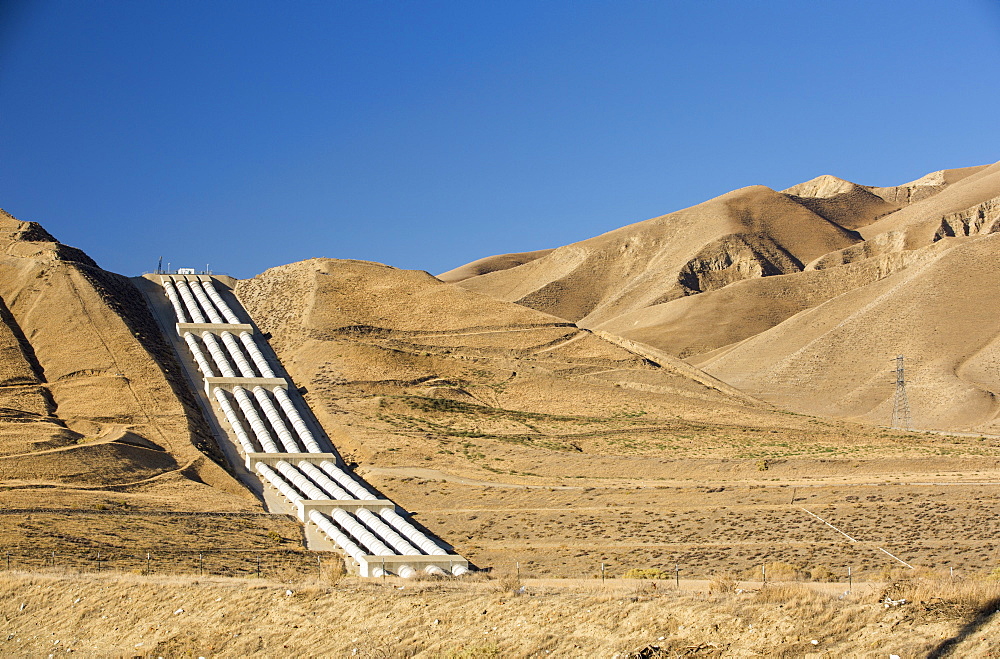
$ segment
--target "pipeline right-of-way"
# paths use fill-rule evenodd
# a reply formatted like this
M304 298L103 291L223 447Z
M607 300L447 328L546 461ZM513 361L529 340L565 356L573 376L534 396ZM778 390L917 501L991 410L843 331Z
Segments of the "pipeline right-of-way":
M377 577L387 573L410 578L418 573L463 575L469 571L467 560L450 553L397 512L393 502L378 498L368 487L340 466L327 437L312 430L299 409L306 403L290 385L280 365L269 362L258 342L263 340L250 323L244 323L215 287L214 279L205 275L155 275L177 318L177 330L188 348L208 394L217 403L220 417L229 425L249 468L297 509L301 522L313 524L358 565L361 575Z

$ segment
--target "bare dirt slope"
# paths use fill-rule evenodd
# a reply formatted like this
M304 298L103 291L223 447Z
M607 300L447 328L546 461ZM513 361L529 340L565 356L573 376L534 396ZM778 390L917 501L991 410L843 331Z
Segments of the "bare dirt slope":
M755 213L768 218L754 239L775 241L797 257L780 268L758 267L730 252L687 264L679 271L661 255L690 244L677 233L689 217L718 217L720 200L744 198L748 188L695 207L562 248L527 265L464 280L462 286L580 320L580 324L644 343L685 359L742 390L790 410L888 423L894 391L889 360L903 353L911 370L914 425L923 428L995 432L997 382L991 345L998 334L983 302L988 296L997 244L992 234L1000 229L1000 164L936 172L909 183L893 187L862 186L831 176L821 176L778 193L760 194ZM817 225L813 217L842 229L853 243L818 254L831 240L817 240ZM552 261L560 253L577 254L582 267L568 272ZM660 291L684 290L655 300L634 282L657 282ZM556 280L545 296L523 290L546 277ZM696 227L707 239L718 236L710 220ZM617 252L597 248L618 235ZM601 298L581 315L581 299ZM731 233L721 241L746 240L745 233ZM694 272L705 285L684 286ZM617 282L611 284L604 273L617 272Z
M726 570L752 570L769 561L783 562L804 574L846 574L847 568L874 573L900 564L880 550L887 547L912 564L989 570L996 556L987 539L995 532L996 490L968 485L998 480L1000 448L979 439L910 434L776 411L653 349L609 341L548 314L474 293L416 271L403 271L368 262L316 259L273 269L237 284L235 291L263 331L345 457L359 463L359 472L457 550L485 569L520 563L527 574L561 576L593 575L602 562L618 574L631 567L667 568L679 562L690 575ZM809 514L823 514L852 534L852 543ZM904 535L885 534L878 523L896 515ZM965 511L982 511L970 520Z
M0 212L0 485L0 502L13 507L87 507L101 503L110 491L142 493L157 505L210 510L217 504L239 510L257 505L213 459L217 451L194 400L181 380L179 370L140 294L126 278L103 270L81 251L61 244L36 224L19 220ZM16 534L7 534L8 543L17 540Z

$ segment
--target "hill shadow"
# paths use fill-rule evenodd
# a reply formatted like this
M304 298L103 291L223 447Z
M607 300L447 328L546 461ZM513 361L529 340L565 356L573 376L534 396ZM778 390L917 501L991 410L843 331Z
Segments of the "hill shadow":
M979 609L973 619L967 623L952 637L944 640L928 653L927 659L940 659L948 656L967 638L981 629L1000 609L1000 596L989 601Z

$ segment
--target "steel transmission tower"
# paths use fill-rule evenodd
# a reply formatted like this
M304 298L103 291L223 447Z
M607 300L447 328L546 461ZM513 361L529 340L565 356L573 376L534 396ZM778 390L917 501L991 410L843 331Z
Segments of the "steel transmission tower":
M905 384L904 365L904 355L899 355L895 358L896 366L896 387L893 405L892 422L891 427L899 429L908 430L911 428L911 418Z

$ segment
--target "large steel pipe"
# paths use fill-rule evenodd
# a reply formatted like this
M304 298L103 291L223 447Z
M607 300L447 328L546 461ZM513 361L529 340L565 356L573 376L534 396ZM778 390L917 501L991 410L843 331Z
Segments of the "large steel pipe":
M280 460L275 464L275 468L309 499L314 500L322 500L327 498L326 494L290 463L284 460Z
M190 332L185 332L183 337L189 348L197 364L199 369L204 377L214 377L215 375L196 337Z
M267 390L262 387L258 386L253 388L253 393L278 439L287 452L294 453L301 452L301 448L296 442L274 405Z
M183 280L176 281L176 286L181 296L181 298L188 313L194 323L207 323L206 318L199 307L192 294L187 282Z
M340 487L322 471L313 464L305 460L301 460L298 464L299 469L311 479L333 499L338 500L356 500L356 498Z
M358 499L373 500L377 498L375 495L362 486L349 475L332 462L328 460L324 460L319 464L320 468L330 476L345 489L347 490Z
M254 466L255 470L262 476L284 496L289 501L293 504L304 499L300 493L296 490L267 465L261 462L257 462Z
M318 511L312 509L308 516L309 520L316 524L320 529L357 562L361 563L366 555L365 552L335 525L331 522L329 518ZM370 572L370 576L375 577L382 577L386 572L380 567L375 567Z
M308 452L315 453L320 453L324 452L313 434L309 429L306 423L299 413L297 409L286 390L279 388L274 391L275 397L296 433L302 441Z
M210 321L216 324L222 324L225 322L212 303L201 286L199 281L195 281L190 287L194 296Z
M379 515L421 550L428 555L446 555L448 553L427 536L411 524L391 508L386 507L379 510Z
M223 348L220 344L218 339L214 334L205 333L202 338L212 357L221 372L223 377L234 378L236 374Z
M226 392L219 387L214 390L214 395L222 411L237 437L246 454L258 451L257 450L246 431L241 421L229 401Z
M187 316L184 310L176 289L172 281L165 279L162 283L166 296L171 303L174 309L177 318L177 322L182 323L187 323Z
M365 509L358 509L355 513L356 517L361 521L390 545L400 555L421 555L421 551L408 542L381 519L369 510Z
M244 388L240 387L233 387L233 394L241 411L249 424L264 452L271 453L278 453L282 452L275 443L263 420L262 420Z
M221 298L216 289L212 280L198 282L207 294L217 308L226 319L226 323L237 324L241 322L225 301Z
M250 365L243 352L232 333L226 331L220 332L220 337L228 352L232 358L241 374L242 377L257 377L256 373Z
M257 345L252 335L245 331L240 333L240 340L257 369L263 377L268 377L272 378L277 377L270 365Z

